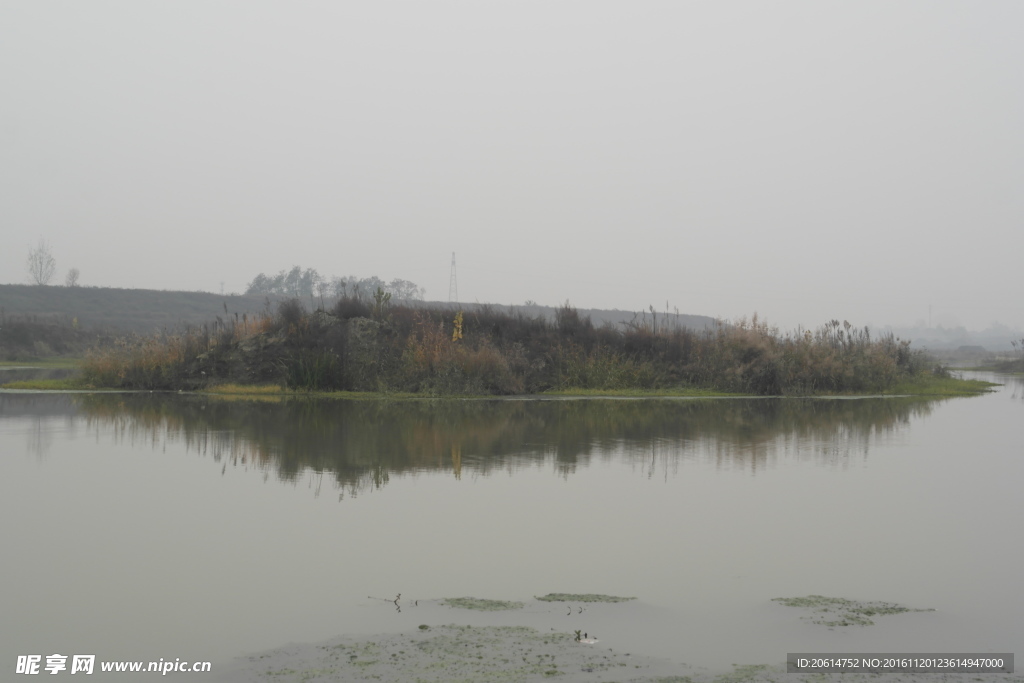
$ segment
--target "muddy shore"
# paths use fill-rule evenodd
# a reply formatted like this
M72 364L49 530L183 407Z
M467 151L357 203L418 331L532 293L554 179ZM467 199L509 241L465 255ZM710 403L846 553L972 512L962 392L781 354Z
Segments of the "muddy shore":
M306 682L387 682L446 683L559 681L565 683L601 682L640 683L791 683L795 680L890 683L919 681L923 683L1021 683L1024 678L1016 674L787 674L784 665L739 665L731 673L712 673L680 663L617 651L600 645L575 642L573 634L545 632L525 626L485 627L450 625L411 632L379 635L368 638L338 638L323 643L292 645L245 657L217 677L225 683L246 683L258 681Z
M411 611L424 621L416 628L374 635L340 636L323 642L291 644L238 658L235 662L214 672L216 682L231 683L270 681L285 683L343 681L440 683L489 681L526 682L534 681L648 683L792 683L794 674L787 674L784 660L764 663L737 663L728 671L712 671L677 660L648 656L601 639L601 633L583 630L588 623L598 627L615 619L630 619L630 603L538 600L505 603L465 598L404 603L406 613ZM986 683L1024 683L1020 674L851 674L797 674L802 680L891 683L901 682L960 683L982 680ZM819 614L810 609L805 615L816 620Z

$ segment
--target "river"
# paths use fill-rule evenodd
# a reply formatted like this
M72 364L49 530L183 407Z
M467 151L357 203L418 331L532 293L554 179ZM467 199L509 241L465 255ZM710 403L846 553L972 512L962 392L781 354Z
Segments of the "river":
M0 602L6 634L0 643L0 663L12 671L18 655L95 654L98 660L206 660L216 668L242 655L289 643L415 628L423 622L459 623L459 612L437 607L434 599L460 596L521 601L556 591L636 597L619 611L552 612L533 617L554 630L588 629L616 648L724 671L733 663L783 663L787 652L1014 652L1024 640L1024 593L1019 587L1022 562L1024 381L1018 377L971 373L1004 385L979 397L928 400L916 398L765 399L233 400L192 395L0 392L0 539L5 550ZM878 617L874 626L828 628L771 599L814 594L934 610Z

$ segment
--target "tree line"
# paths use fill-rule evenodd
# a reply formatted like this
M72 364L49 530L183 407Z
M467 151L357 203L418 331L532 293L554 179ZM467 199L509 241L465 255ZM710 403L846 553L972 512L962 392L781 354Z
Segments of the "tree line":
M271 294L297 298L333 297L363 299L369 299L379 291L389 294L396 300L422 300L425 294L425 289L407 280L396 278L386 282L375 276L360 278L354 276L328 277L322 275L315 269L295 266L288 270L282 270L275 275L259 273L247 285L246 294L266 295Z

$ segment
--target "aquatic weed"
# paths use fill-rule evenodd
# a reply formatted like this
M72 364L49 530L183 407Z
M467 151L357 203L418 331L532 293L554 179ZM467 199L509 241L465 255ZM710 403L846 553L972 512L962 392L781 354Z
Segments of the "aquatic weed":
M814 616L808 617L812 622L830 627L841 626L870 626L875 622L870 617L910 612L918 612L935 611L931 609L918 609L907 607L893 603L849 600L844 598L834 598L818 595L810 595L805 597L787 598L774 598L773 601L787 606L807 609L813 612Z
M550 593L544 596L535 597L538 601L555 602L572 602L595 603L601 602L606 603L614 603L635 600L635 597L625 597L597 594L577 594L555 593Z
M470 597L463 597L459 598L446 598L442 600L441 604L449 607L478 610L483 611L495 611L519 609L523 607L525 603L519 602L482 599Z

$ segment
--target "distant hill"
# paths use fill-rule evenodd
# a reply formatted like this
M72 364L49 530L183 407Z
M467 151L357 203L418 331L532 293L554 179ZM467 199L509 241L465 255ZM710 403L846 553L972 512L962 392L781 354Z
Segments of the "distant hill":
M21 285L0 285L0 316L33 317L40 323L50 322L67 325L76 318L80 329L114 332L147 334L213 322L218 318L226 322L231 318L257 315L265 311L276 312L277 304L286 297L258 295L221 295L212 293L133 289ZM553 319L558 308L538 305L509 306L494 304L431 302L409 301L409 305L459 308L468 311L484 306L501 311L517 311L531 317L542 316ZM641 313L619 310L577 309L581 317L590 317L595 326L610 324L617 327L633 322L650 324L652 317L649 311ZM699 330L715 325L715 319L707 316L657 312L657 325L670 324ZM319 299L301 302L310 309L320 305ZM324 305L328 308L334 303L334 299L324 299Z
M0 285L0 315L17 318L34 317L34 322L68 324L76 318L80 329L147 334L211 322L218 317L225 321L236 314L252 316L266 310L268 298L264 296L222 295L203 292L183 292L135 289L20 285ZM270 302L272 310L276 310L276 300Z

